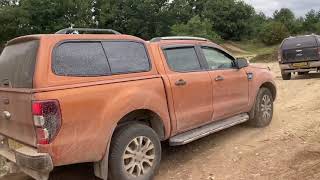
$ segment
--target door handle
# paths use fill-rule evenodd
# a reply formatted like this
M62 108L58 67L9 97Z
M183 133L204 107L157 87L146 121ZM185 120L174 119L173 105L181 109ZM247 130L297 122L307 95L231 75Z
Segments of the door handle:
M2 86L7 87L11 86L10 85L10 83L9 79L4 79L2 82Z
M187 84L187 82L185 80L181 79L175 82L176 87L177 86L183 86Z
M217 76L215 79L215 81L223 81L224 79L225 78L221 76Z

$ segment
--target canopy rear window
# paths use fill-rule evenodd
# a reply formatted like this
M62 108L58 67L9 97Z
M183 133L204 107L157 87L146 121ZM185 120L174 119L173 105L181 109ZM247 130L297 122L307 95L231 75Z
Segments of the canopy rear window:
M283 42L282 49L288 49L305 48L314 47L318 46L316 38L313 36L303 36L301 37L296 37L287 39Z
M28 41L7 46L3 51L0 57L0 87L24 88L33 88L33 79L35 67L36 60L39 44L39 40L31 40L33 41Z

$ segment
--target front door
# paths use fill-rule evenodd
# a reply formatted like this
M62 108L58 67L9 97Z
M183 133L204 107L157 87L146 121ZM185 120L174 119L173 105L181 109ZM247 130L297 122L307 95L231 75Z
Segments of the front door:
M177 128L178 132L180 132L188 130L210 122L212 118L213 109L212 100L212 83L211 78L208 72L203 69L199 60L199 54L194 46L185 46L181 47L170 48L164 49L164 53L166 58L166 62L167 75L170 81L174 104L175 113L177 121Z
M230 117L237 114L242 113L244 109L248 106L249 95L248 94L248 79L246 71L243 69L238 69L235 65L235 59L224 51L210 47L201 47L202 51L208 65L208 70L210 74L212 80L213 86L213 107L214 109L213 120L218 120Z

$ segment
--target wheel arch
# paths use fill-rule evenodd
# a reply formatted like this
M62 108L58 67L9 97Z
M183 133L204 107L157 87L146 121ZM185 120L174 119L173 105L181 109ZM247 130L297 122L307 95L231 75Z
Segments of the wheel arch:
M260 87L259 89L264 88L265 88L269 89L272 95L274 101L276 99L277 95L277 90L275 84L271 82L264 82Z
M162 118L155 112L151 110L147 109L139 109L130 112L123 117L117 124L117 125L116 129L128 124L133 123L142 123L147 125L153 129L158 135L160 140L164 140L165 138L165 127Z
M115 125L112 131L110 136L105 154L102 160L94 163L94 175L104 180L108 180L108 170L109 150L111 142L115 132L117 129L122 127L131 123L142 123L147 125L153 129L158 135L160 140L165 140L166 135L166 131L164 123L162 119L159 114L149 109L138 109L130 112L124 115Z

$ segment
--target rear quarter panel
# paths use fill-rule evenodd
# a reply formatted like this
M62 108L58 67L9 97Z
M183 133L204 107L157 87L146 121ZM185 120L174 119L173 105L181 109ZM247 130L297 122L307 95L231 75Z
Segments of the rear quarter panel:
M169 119L167 107L166 96L161 78L154 77L154 78L115 83L58 90L38 93L34 96L37 100L54 99L59 100L62 114L62 125L57 137L52 144L38 147L41 152L47 152L52 156L55 167L56 166L84 162L95 162L101 160L106 150L110 139L116 126L118 121L128 113L138 109L147 109L157 113L162 119L164 123L165 129L170 129Z

